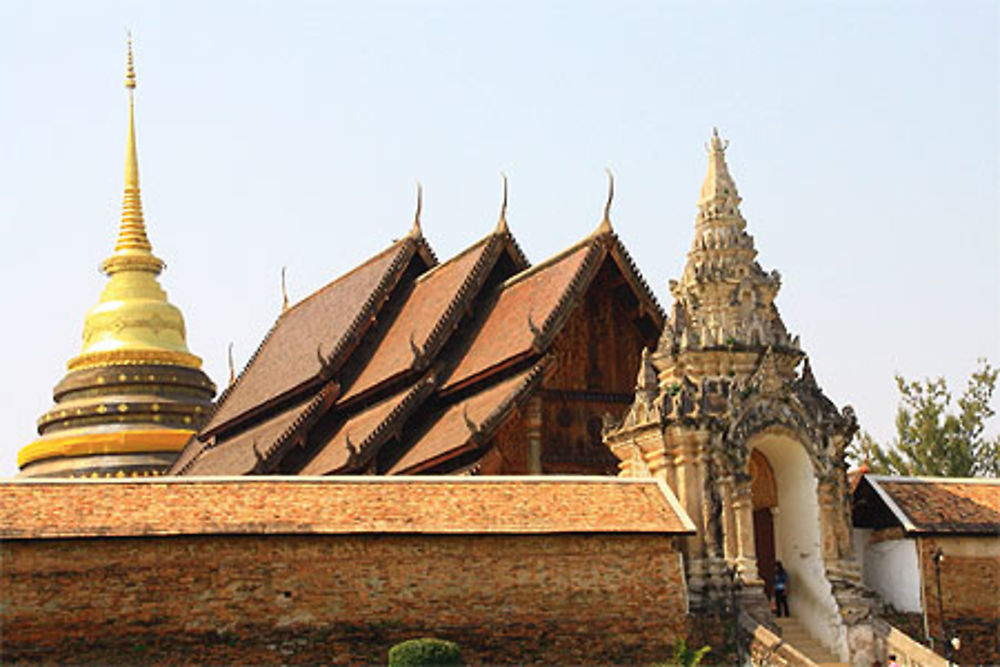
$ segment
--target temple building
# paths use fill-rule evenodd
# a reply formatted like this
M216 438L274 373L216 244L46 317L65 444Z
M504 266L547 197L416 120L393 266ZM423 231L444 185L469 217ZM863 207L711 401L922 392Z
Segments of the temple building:
M180 475L298 474L616 474L617 462L602 442L603 414L622 412L632 401L634 371L644 347L654 344L663 325L663 312L609 223L610 194L603 220L592 234L548 260L531 267L508 229L504 202L497 226L485 237L447 261L439 262L421 233L419 210L410 233L367 261L282 313L240 375L222 394L210 420L182 454L171 472Z
M152 251L141 209L134 118L135 75L130 43L126 81L129 99L124 201L117 244L101 267L109 282L85 321L82 350L54 390L55 405L39 420L39 438L18 454L22 479L0 481L1 661L376 664L395 641L432 635L458 640L469 664L646 664L662 660L678 640L712 645L713 663L868 666L895 654L904 665L944 666L945 661L905 633L939 643L951 636L962 662L996 662L1000 484L977 481L846 477L846 449L858 426L851 407L839 408L821 391L799 339L788 331L775 304L781 276L761 269L726 159L727 144L713 131L687 264L670 289L674 304L664 313L612 226L613 179L601 220L590 234L547 260L531 265L508 227L506 179L498 222L479 241L439 262L421 228L422 191L409 233L280 314L246 365L213 404L214 386L186 346L184 319L157 282L165 264ZM791 618L774 618L769 598L777 561L789 572Z
M124 193L120 226L113 253L99 265L109 279L96 305L85 314L82 351L67 363L67 373L54 389L55 405L38 420L39 438L19 451L18 462L22 476L72 476L76 477L143 476L164 474L209 413L216 387L201 369L201 360L187 349L184 320L179 309L169 302L157 279L166 264L154 254L146 232L140 194L134 115L134 92L136 81L130 41L125 85L128 91L128 124Z

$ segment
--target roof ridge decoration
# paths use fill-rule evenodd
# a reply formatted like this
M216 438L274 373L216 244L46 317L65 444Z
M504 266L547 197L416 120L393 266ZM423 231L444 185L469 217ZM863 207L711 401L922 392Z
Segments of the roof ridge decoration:
M527 279L561 261L579 250L585 246L594 246L598 238L591 234L568 247L554 254L535 264L527 266L526 268L504 280L498 287L500 291Z
M403 418L432 391L437 384L438 378L434 372L428 374L414 385L395 408L376 426L362 442L360 452L362 454L385 434L390 434L399 419Z
M507 219L508 197L508 179L506 174L501 171L502 185L502 199L500 213L495 233L500 234L509 232Z
M422 237L421 217L423 205L423 190L422 185L418 179L416 185L417 189L416 194L416 206L414 216L413 224L408 235L415 238Z
M492 433L506 415L508 411L524 394L530 387L542 378L545 372L550 367L554 357L550 353L540 359L530 370L522 382L499 404L497 408L486 417L479 425L479 433L484 434Z
M558 324L568 315L569 306L580 297L580 288L585 282L589 283L607 250L603 243L592 244L586 256L553 308L536 332L532 332L534 336L533 346L537 352L543 351L551 341L551 337Z
M625 273L645 295L653 309L654 314L658 319L657 325L662 328L662 323L668 318L665 311L626 247L619 237L614 231L610 236L611 241L610 250L613 257L620 258L621 261L617 262L620 270Z
M609 167L605 169L608 180L608 191L606 201L603 212L603 217L598 227L593 234L597 235L609 234L613 233L613 229L610 218L610 213L615 193L614 184L614 176Z
M496 430L522 398L528 394L530 389L538 383L552 363L554 356L547 353L525 372L525 377L515 386L508 393L487 415L477 422L468 415L466 404L476 396L469 396L444 408L436 419L440 419L449 409L462 404L462 418L469 432L466 442L471 441L479 446L489 441ZM414 464L403 470L397 471L391 474L410 474L406 471L419 472L423 464L434 461L434 457L433 458ZM448 460L450 456L442 459L440 454L438 463ZM396 465L405 458L405 454L397 461ZM428 426L433 427L437 420Z
M463 313L463 306L474 288L480 288L485 277L488 272L486 268L494 266L499 255L503 251L501 236L493 234L486 241L486 247L447 306L444 312L428 335L421 349L425 363L424 367L435 356L450 334L457 327ZM418 371L422 367L416 367Z
M371 312L390 285L395 283L396 275L404 264L422 247L430 251L424 239L407 236L393 243L390 247L322 287L280 314L259 344L237 377L221 394L213 407L206 423L211 424L213 419L229 397L240 385L248 372L285 317L324 290L342 281L384 254L393 251L397 252L392 261L384 271L375 289L370 293L345 331L329 354L325 355L317 348L317 354L321 373L328 368L331 376L340 366L338 355L342 354L361 328L371 318ZM223 427L237 420L249 411L245 410L221 424L215 425L209 433L216 433ZM288 396L282 395L266 402L272 404L276 400L282 400ZM199 440L206 433L199 433ZM256 405L252 410L262 406Z
M435 387L438 380L437 373L429 372L403 392L403 396L388 414L370 430L356 446L355 455L337 470L355 470L367 464L386 440L399 432L399 422L407 418L414 408L420 405ZM398 393L364 409L346 416L338 428L344 428L355 419L384 402L393 400ZM321 455L334 439L338 431L319 446L302 467L302 471L306 469ZM348 434L345 430L345 439ZM374 447L375 451L370 451Z
M276 452L289 440L294 436L299 429L316 415L317 411L335 397L340 388L336 382L329 382L321 388L297 417L275 439L261 451L255 438L253 442L254 453L258 460L254 474L263 474L268 463ZM203 447L180 468L173 474L178 475L185 475L204 454L221 444L211 440Z
M281 281L282 303L282 313L288 310L290 304L287 290L286 275L287 266L282 266L281 271Z

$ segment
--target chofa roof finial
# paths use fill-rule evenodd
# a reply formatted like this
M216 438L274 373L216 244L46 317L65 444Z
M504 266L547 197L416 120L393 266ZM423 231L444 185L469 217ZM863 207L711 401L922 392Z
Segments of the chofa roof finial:
M287 267L282 265L281 272L281 280L282 302L282 311L283 313L288 310L289 306L289 300L287 290L286 277L286 273Z
M496 232L499 233L504 233L508 232L507 214L508 202L508 180L507 175L503 172L501 172L502 184L502 199L499 219L498 220Z
M416 207L414 217L413 225L410 232L410 236L414 237L418 237L422 236L421 219L423 199L423 193L422 184L417 180L417 190Z
M614 197L614 175L610 168L606 168L608 180L608 192L603 214L603 218L597 230L597 234L613 233L613 230L610 219L610 212Z

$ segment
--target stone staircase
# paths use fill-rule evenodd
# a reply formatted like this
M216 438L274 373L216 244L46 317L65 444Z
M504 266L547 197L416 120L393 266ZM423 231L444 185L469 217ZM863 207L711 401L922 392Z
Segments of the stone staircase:
M849 667L849 663L841 662L839 658L810 634L795 618L784 617L774 619L781 630L781 638L784 643L792 647L807 657L820 667Z

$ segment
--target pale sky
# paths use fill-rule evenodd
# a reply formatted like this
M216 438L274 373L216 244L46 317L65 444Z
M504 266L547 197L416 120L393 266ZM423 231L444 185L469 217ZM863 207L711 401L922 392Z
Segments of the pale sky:
M425 185L424 232L440 257L447 257L485 235L498 218L501 170L510 176L509 225L531 260L539 261L589 234L601 219L607 166L617 175L612 222L665 307L670 306L667 281L680 275L691 240L698 189L705 172L704 145L714 124L731 143L728 156L763 268L784 276L777 303L789 330L800 335L820 385L838 405L853 404L863 426L883 442L891 438L898 396L892 376L948 376L957 395L981 356L1000 362L1000 2L783 3L569 2L47 2L8 0L0 4L0 222L3 238L0 433L0 476L16 474L16 451L35 438L35 420L52 405L51 391L80 347L83 318L106 282L95 268L113 249L122 192L127 105L123 83L125 30L133 30L137 62L136 117L144 209L154 250L169 265L160 282L186 317L189 346L218 385L226 382L229 341L241 368L281 308L280 269L287 265L290 297L298 300L389 244L411 226L416 180Z

